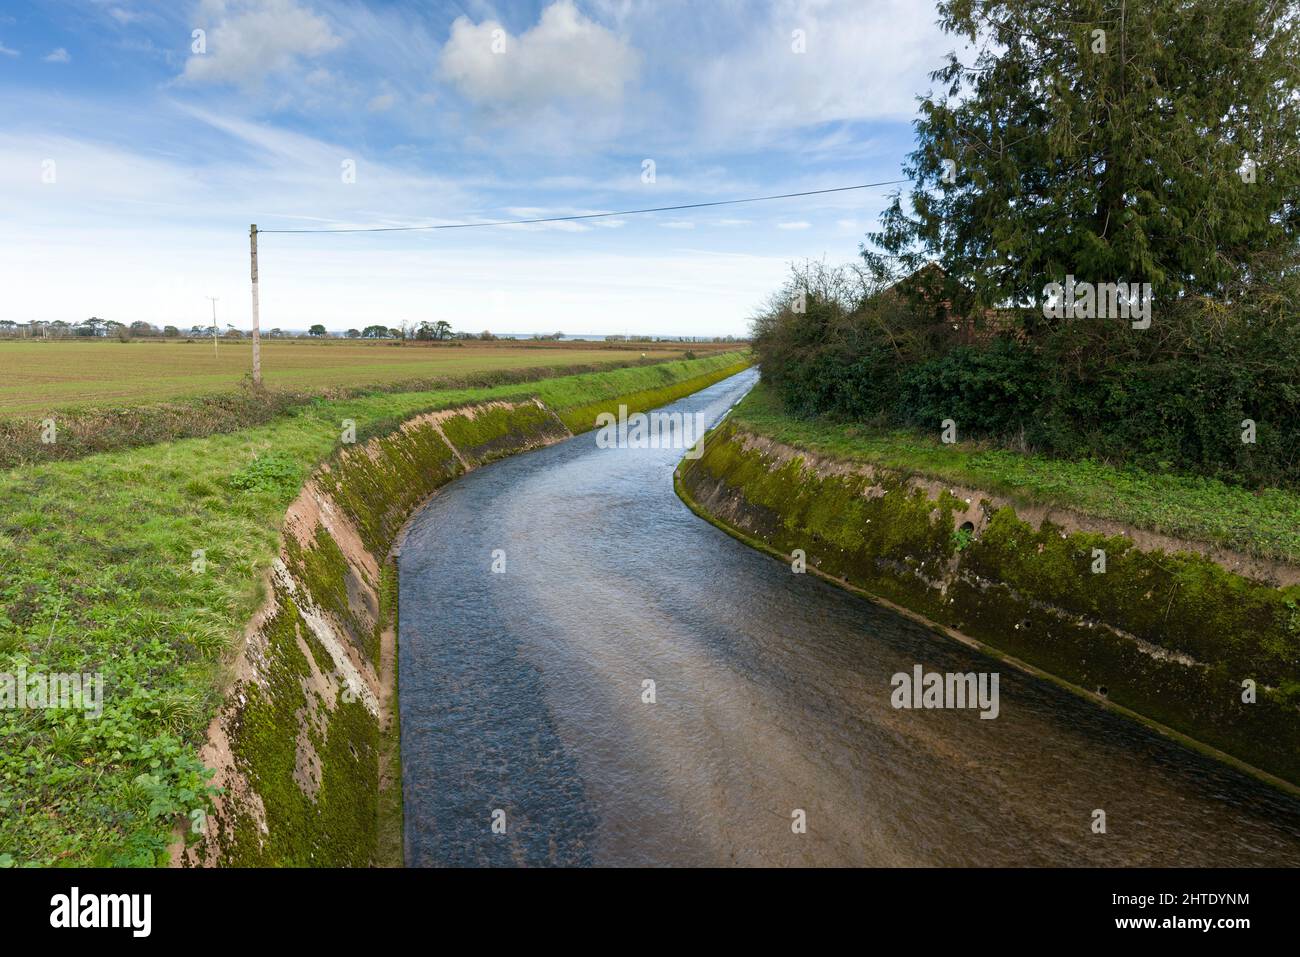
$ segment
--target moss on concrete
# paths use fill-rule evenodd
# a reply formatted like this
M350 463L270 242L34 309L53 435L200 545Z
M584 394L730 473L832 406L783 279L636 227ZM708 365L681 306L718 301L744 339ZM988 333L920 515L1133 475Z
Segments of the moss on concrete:
M290 513L296 525L282 545L283 578L276 581L271 609L246 648L245 676L236 686L222 715L232 764L226 776L244 785L228 796L216 819L219 832L210 842L204 862L247 865L334 866L399 865L402 851L399 734L396 703L396 660L385 674L384 638L387 628L396 632L397 582L391 551L407 517L434 492L469 468L570 435L560 416L537 401L525 399L435 411L375 432L362 444L343 446L314 475ZM704 387L745 366L707 363L708 373L681 380L683 369L664 370L665 385L617 400L636 408L666 402Z
M395 558L391 556L381 569L380 602L380 627L389 630L392 636L391 663L392 674L386 715L381 713L380 742L380 780L378 812L376 865L383 867L401 867L404 859L404 817L400 744L400 710L398 706L400 676L395 644L399 614L399 570Z
M961 500L945 489L898 471L858 469L778 446L728 422L709 436L703 456L680 467L681 491L715 520L786 555L803 548L811 567L966 635L1088 691L1102 690L1111 702L1295 784L1300 783L1300 587L1279 588L1232 573L1192 549L1174 553L1136 548L1127 538L1084 531L1067 532L1045 521L1035 529L1009 508ZM1243 703L1243 681L1256 682L1257 702ZM984 510L968 531L959 527L974 505ZM1094 573L1094 549L1105 550L1106 572Z
M567 428L575 434L592 430L600 413L609 412L617 415L619 404L626 405L629 413L654 409L694 393L744 370L752 364L748 359L731 363L703 374L684 379L675 378L673 369L668 367L650 370L645 374L662 378L662 385L566 409L560 412L560 417Z
M379 647L378 609L357 608L365 602L364 596L372 592L376 583L365 581L360 574L349 562L324 526L317 526L311 546L303 549L292 536L285 541L283 557L294 578L304 584L315 602L323 609L333 614L349 635L355 636L362 651L373 667L378 667ZM333 663L321 664L322 670L332 670Z
M569 435L564 426L554 413L539 404L525 402L513 407L502 405L481 407L470 414L450 417L442 425L443 434L469 462L475 465L482 465L499 458L511 455L523 449L536 447Z
M261 683L243 685L246 700L231 728L232 753L264 807L264 830L252 814L242 813L221 864L238 866L367 866L372 860L378 787L377 726L364 705L339 694L331 704L303 683L312 670L299 646L299 638L311 632L293 599L281 589L276 594L279 610L263 627L268 646ZM313 795L302 789L297 779L300 728L304 728L320 764L320 781ZM322 731L312 718L312 710L327 718Z
M463 472L463 467L437 429L431 423L422 423L372 440L365 445L365 454L338 455L330 464L327 471L318 474L318 482L356 526L363 542L373 554L385 554L411 509L439 487Z

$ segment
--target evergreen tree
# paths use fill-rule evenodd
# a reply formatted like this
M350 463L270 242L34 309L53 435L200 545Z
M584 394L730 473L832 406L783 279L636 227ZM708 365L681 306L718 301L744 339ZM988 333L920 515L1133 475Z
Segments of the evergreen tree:
M940 0L940 25L978 51L967 63L954 52L932 78L942 89L921 101L917 145L905 168L914 185L909 211L897 195L870 239L882 252L864 247L862 256L881 274L899 277L934 259L945 268L954 298L971 289L977 305L1040 301L1043 286L1071 274L1088 282L1151 282L1158 302L1187 294L1222 295L1229 283L1266 280L1268 270L1294 268L1300 220L1300 3L1296 0Z

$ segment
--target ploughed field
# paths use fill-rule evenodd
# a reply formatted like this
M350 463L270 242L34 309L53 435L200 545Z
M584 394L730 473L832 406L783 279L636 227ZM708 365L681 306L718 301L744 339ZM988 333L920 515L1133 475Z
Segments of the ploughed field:
M117 406L169 400L227 391L239 385L251 368L251 340L220 340L215 356L211 340L74 340L0 340L0 416L30 415L78 406ZM464 344L346 340L276 340L262 339L263 376L268 387L304 391L389 384L406 381L487 372L568 366L628 363L644 355L649 358L679 357L687 349L701 355L729 347L705 344L500 341Z

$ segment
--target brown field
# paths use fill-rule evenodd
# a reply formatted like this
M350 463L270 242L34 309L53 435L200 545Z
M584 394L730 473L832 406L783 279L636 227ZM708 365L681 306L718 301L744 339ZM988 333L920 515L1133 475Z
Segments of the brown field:
M251 366L251 341L221 339L216 357L211 341L137 340L126 343L105 339L68 339L64 340L0 340L0 415L26 415L78 406L119 406L175 399L231 390L243 381ZM516 341L449 343L262 340L263 379L268 387L306 391L362 386L500 370L626 362L642 357L671 359L690 349L699 355L737 347L718 344L563 342Z

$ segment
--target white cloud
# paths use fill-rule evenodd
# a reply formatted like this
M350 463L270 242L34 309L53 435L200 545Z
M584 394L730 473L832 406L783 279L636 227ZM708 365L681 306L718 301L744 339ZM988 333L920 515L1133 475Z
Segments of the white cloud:
M539 223L528 223L505 225L498 228L507 231L553 231L574 233L589 232L591 227L582 222L562 221L563 222Z
M555 208L524 206L509 206L504 209L501 217L490 217L490 219L499 219L530 220L579 215L591 212L590 210L579 210L572 208ZM584 223L570 220L566 221L545 223L535 222L518 223L501 227L503 230L526 231L537 231L586 232L591 228Z
M334 50L342 42L325 18L294 0L205 0L200 6L198 21L207 31L205 53L190 55L181 79L198 83L232 84L248 89L257 88L268 75L292 70L301 60L320 56Z
M625 87L637 77L641 55L624 40L581 14L570 0L558 0L543 11L537 25L513 38L499 22L490 19L476 25L466 17L456 18L441 56L440 71L444 77L469 99L508 110L526 108L558 99L586 99L613 103L621 100Z
M167 75L182 74L189 88L139 89L126 106L89 94L77 103L61 89L35 110L26 90L0 94L0 222L21 228L0 231L0 256L22 280L9 305L31 315L72 318L94 313L173 321L193 306L204 320L211 293L247 312L246 223L266 228L479 222L522 217L516 203L552 216L774 194L894 177L891 164L908 139L906 126L870 123L920 89L950 43L944 37L906 77L891 74L901 60L848 49L832 33L851 9L867 24L884 22L896 0L729 0L708 6L695 0L567 0L508 5L492 0L457 0L467 16L432 14L427 3L362 4L351 0L188 0L174 18L147 15L129 31L173 50ZM788 259L855 252L850 216L868 224L876 211L875 193L856 192L755 207L486 229L316 237L267 235L264 322L299 327L310 316L334 328L454 308L475 315L485 289L507 288L511 306L484 323L495 330L605 331L608 315L628 316L632 329L650 332L739 332L746 312L782 280ZM791 17L808 30L809 53L785 63ZM504 53L492 55L493 5L511 11ZM927 17L889 23L890 40L908 48ZM184 61L191 28L207 30L207 54ZM195 287L135 293L156 276ZM58 185L41 183L39 160L58 159ZM641 182L641 161L650 155L659 163L655 187ZM357 181L340 181L340 162L355 157ZM52 84L63 72L39 70Z
M91 314L187 326L211 319L207 295L221 296L221 320L249 327L246 222L267 228L433 222L435 210L457 221L579 214L601 210L562 204L535 206L494 205L476 192L518 193L518 182L468 183L412 172L361 153L355 185L339 183L340 144L165 101L146 120L155 125L178 109L181 121L212 159L199 170L178 157L138 147L159 135L130 135L122 146L0 127L0 194L7 196L0 218L25 225L0 231L0 258L19 280L6 286L7 317L76 320ZM755 249L748 239L738 239L732 253L717 249L669 249L653 217L613 218L582 223L541 224L520 228L316 237L267 234L263 247L262 321L265 327L304 328L317 320L336 330L358 325L358 315L389 323L391 317L434 318L445 312L475 316L474 326L498 331L699 334L743 333L748 312L784 276L786 259L819 250L791 247L788 236L768 250ZM38 157L58 158L58 185L43 185ZM485 314L495 289L506 298Z
M928 72L941 65L941 57L960 41L943 35L929 6L913 0L774 0L726 50L703 61L690 74L706 126L720 137L761 134L840 121L912 118L916 109L915 96L929 88ZM807 52L795 53L793 31L803 30ZM838 154L847 144L830 143Z
M53 50L42 59L46 62L55 63L66 63L70 62L71 58L68 52L65 48L60 47Z
M0 43L0 55L11 56L15 57L20 55L20 51L6 47L1 41Z

